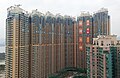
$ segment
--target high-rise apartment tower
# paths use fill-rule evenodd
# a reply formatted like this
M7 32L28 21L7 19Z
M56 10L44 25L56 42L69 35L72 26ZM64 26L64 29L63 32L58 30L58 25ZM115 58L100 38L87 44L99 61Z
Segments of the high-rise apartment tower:
M19 5L15 5L17 6L12 6L9 8L7 9L8 13L6 21L6 75L5 73L6 77L7 78L29 78L29 55L30 49L29 51L30 43L29 45L30 41L30 34L29 36L30 32L29 21L29 17L27 12L20 8L19 9Z
M97 37L99 35L110 35L110 16L108 14L108 10L105 8L101 8L101 9L97 11L97 12L93 14L93 38Z

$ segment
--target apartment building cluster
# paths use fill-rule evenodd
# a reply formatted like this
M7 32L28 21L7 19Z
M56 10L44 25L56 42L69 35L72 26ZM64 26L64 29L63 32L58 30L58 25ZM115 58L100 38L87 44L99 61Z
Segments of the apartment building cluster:
M64 17L58 14L55 17L52 13L48 12L45 14L43 14L37 11L38 10L33 10L32 13L28 13L24 10L22 9L18 6L13 6L9 8L8 9L8 13L6 23L6 32L7 30L6 37L6 78L46 78L53 73L57 72L62 69L66 67L74 67L74 59L73 55L74 51L74 36L73 32L74 28L74 19L69 16L64 16Z
M29 13L23 9L18 5L14 6L12 6L7 9L6 29L6 78L46 78L50 75L57 72L66 67L74 67L86 69L88 65L87 64L87 59L86 44L92 44L93 38L98 36L96 35L110 35L110 17L108 14L108 10L103 8L97 12L92 15L88 13L81 13L81 15L76 20L72 17L67 15L63 16L59 14L53 15L52 13L48 12L45 14L42 13L37 10L34 10L30 13Z

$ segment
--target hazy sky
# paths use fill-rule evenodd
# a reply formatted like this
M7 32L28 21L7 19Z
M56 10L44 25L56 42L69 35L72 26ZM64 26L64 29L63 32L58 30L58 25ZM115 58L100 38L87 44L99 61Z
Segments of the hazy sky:
M7 8L16 4L21 4L22 6L20 7L30 12L35 9L37 9L41 12L44 13L48 11L52 12L53 14L60 13L62 14L60 15L64 15L67 14L65 15L75 16L79 16L81 11L89 11L91 13L95 12L101 8L106 7L104 8L108 8L109 12L109 14L111 17L111 33L120 36L120 26L119 28L120 24L120 0L0 0L0 40L6 39L5 38L5 33L6 29L5 31L6 25L5 21L7 14Z

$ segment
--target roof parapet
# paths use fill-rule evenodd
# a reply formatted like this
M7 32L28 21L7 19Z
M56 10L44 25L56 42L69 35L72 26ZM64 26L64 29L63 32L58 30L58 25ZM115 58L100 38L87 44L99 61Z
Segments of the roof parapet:
M28 11L26 11L23 9L19 7L22 5L18 4L20 5L15 5L8 8L7 9L8 12L15 13L24 13L28 14Z
M44 16L44 14L40 12L36 9L37 10L32 10L32 13L29 15L35 15L36 14L40 16Z
M93 16L88 12L82 11L80 15L80 17L87 16Z
M101 9L95 12L94 13L94 14L104 12L108 13L108 9L106 8L101 8Z
M51 12L47 11L45 15L45 16L49 16L54 17L54 16Z

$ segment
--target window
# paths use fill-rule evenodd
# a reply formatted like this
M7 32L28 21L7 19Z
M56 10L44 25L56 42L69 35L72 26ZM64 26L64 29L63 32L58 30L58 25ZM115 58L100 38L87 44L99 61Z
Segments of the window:
M103 41L101 41L101 46L103 46Z
M97 40L97 45L99 45L98 41Z
M88 19L86 22L87 27L88 26L90 25L90 21Z
M79 49L82 50L83 50L83 49L82 45L79 45Z
M79 28L79 34L82 34L82 28Z
M83 24L82 20L80 21L79 22L79 26L82 26Z
M82 37L79 37L79 42L82 42Z
M89 44L90 39L88 36L86 39L87 44L88 42Z
M114 45L114 41L111 41L111 45Z
M96 45L96 42L94 40L94 45Z
M87 35L88 34L90 33L90 29L88 27L86 30Z

